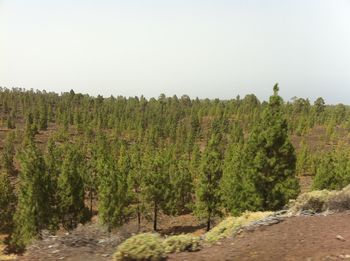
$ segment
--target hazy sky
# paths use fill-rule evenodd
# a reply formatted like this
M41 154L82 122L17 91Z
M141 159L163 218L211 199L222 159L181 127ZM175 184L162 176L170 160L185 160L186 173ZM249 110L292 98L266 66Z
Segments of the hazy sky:
M91 94L135 96L143 94L147 97L157 96L161 93L183 95L227 99L253 92L263 100L269 95L275 82L280 84L282 96L286 99L296 96L314 98L322 95L328 103L350 103L350 0L169 0L73 0L0 0L0 86L30 88L61 92L71 90Z

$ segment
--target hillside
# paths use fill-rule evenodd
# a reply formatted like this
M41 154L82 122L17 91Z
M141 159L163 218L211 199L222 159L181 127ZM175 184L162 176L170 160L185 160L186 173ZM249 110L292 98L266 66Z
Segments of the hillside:
M41 245L44 258L50 258L43 252L54 254L66 252L76 256L84 249L98 253L100 258L109 257L119 242L133 232L156 231L166 235L187 232L201 233L208 231L224 217L231 215L237 216L248 211L278 211L301 193L313 189L340 189L350 183L349 166L350 153L348 132L350 108L344 105L326 105L321 97L312 104L306 99L296 99L285 103L278 93L279 87L275 85L269 101L259 101L254 95L228 100L191 99L185 95L180 98L160 95L158 99L139 97L93 97L72 92L59 94L19 89L0 89L0 143L1 151L0 200L1 214L0 231L5 235L9 235L7 242L9 250L22 254L30 259L36 244ZM113 238L110 245L99 244L95 236L107 241ZM53 246L40 243L52 240L57 249L51 250ZM127 233L122 236L117 234L126 227ZM67 247L64 241L75 242Z

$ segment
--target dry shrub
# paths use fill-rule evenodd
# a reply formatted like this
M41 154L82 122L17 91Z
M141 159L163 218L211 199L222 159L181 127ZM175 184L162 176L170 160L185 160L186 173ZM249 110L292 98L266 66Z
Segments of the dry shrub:
M165 239L163 243L164 248L166 253L173 253L177 252L190 251L190 252L199 250L200 246L200 239L199 237L195 237L189 234L181 234L183 235L179 235L171 236Z
M139 234L131 237L118 246L117 251L114 256L114 260L118 261L147 260L154 261L165 260L165 253L163 245L163 241L161 237L157 234L149 233L145 233L143 234Z
M340 211L349 210L350 208L350 185L347 186L340 191L334 192L334 195L332 195L327 203L327 208L332 211Z
M293 214L297 214L303 211L307 210L312 211L316 213L320 213L328 210L337 212L338 211L350 210L350 185L339 191L331 191L325 190L308 192L301 195L293 202L290 208L289 213Z
M185 234L181 235L171 236L165 239L161 238L158 234L148 233L140 234L131 237L118 246L117 250L114 256L114 260L118 261L145 260L155 261L164 260L169 253L179 252L186 251L194 251L199 250L200 241L200 237L195 237L189 234Z
M295 214L299 213L302 211L309 210L315 212L322 212L326 210L327 208L327 203L332 195L335 193L332 191L324 190L320 190L322 191L314 191L306 193L301 194L293 203L289 211L290 213Z
M229 217L224 220L215 227L210 231L205 234L205 241L210 242L208 243L213 243L223 238L231 236L240 228L247 225L251 223L265 218L274 213L272 212L247 212L245 213L239 217Z

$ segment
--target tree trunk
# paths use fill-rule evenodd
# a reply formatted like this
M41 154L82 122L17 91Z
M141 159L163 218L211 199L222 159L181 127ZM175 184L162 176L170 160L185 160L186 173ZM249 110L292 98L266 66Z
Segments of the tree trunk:
M141 216L139 203L138 202L137 208L137 212L138 226L138 233L140 231L141 221Z
M158 203L154 202L154 215L153 226L153 230L156 231L157 231L157 213L158 211L157 204Z
M207 231L209 231L211 227L211 213L209 210L208 214L207 225Z
M90 196L90 208L91 218L93 215L93 208L92 210L93 206L92 208L93 198L93 196L92 187L90 187L90 194L89 192Z

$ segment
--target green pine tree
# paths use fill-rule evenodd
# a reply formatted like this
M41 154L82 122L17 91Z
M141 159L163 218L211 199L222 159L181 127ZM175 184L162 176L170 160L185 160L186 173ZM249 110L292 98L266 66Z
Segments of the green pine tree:
M127 181L130 169L129 160L124 146L122 146L120 152L119 159L116 163L111 156L101 154L98 164L98 168L101 181L99 185L98 193L99 197L99 216L102 223L107 226L109 230L110 230L123 224L128 215L127 210L128 200L129 202L128 185Z
M167 166L167 158L166 153L164 149L159 149L156 151L153 149L147 149L143 160L143 164L145 173L143 181L143 193L145 198L153 208L153 230L157 231L158 212L162 209L166 209L166 203L170 193L170 187L169 172Z
M48 184L49 184L44 160L41 154L35 145L33 141L29 140L24 144L26 144L19 155L20 168L19 179L18 202L14 219L15 230L12 239L12 243L19 248L22 248L30 242L33 238L37 237L41 230L47 228L50 221L49 219L51 210L48 200L49 196Z
M46 169L48 177L48 182L49 198L47 199L51 207L50 228L52 230L57 230L59 223L59 211L58 207L59 203L58 184L58 180L60 175L62 164L62 152L55 142L52 138L50 138L47 145L46 153L44 159L45 159Z
M58 197L59 199L58 208L61 222L64 228L69 230L75 228L78 224L83 222L87 220L87 210L84 203L84 185L81 171L83 164L83 156L77 148L72 144L66 144L64 150L65 154L61 169L61 173L58 179Z
M254 187L247 175L247 166L245 160L245 145L243 139L243 131L234 131L231 138L232 142L226 152L224 162L223 175L220 186L223 207L230 213L234 215L238 215L247 210L255 211L259 207L255 192L254 191Z
M349 161L350 157L350 151L342 147L337 147L336 149L323 155L321 159L316 168L316 173L315 177L313 181L313 189L322 190L322 189L335 190L339 190L346 186L350 183L350 165Z
M310 154L309 150L304 140L303 140L300 145L300 149L298 155L297 153L296 172L298 176L300 176L308 174L310 171L311 165L310 160L311 162Z
M142 153L141 147L137 144L132 147L131 152L130 161L131 165L130 172L128 176L128 182L130 198L132 204L130 205L131 209L134 205L134 212L136 212L138 224L138 232L141 227L141 216L144 210L144 200L142 196L143 178L144 173L142 163L142 157L141 153Z
M283 100L278 94L279 89L277 84L273 87L274 93L270 98L269 104L263 113L261 122L255 127L248 140L247 144L245 164L248 164L247 174L250 181L254 186L255 192L262 210L276 210L282 207L291 199L296 197L299 192L299 185L295 174L296 160L294 149L288 138L288 125L283 113Z
M220 135L216 133L213 133L203 154L200 169L199 177L196 186L196 213L200 216L206 218L207 227L207 231L210 231L211 223L212 219L215 215L220 214L220 181L222 177L222 157L219 146L220 146Z
M6 137L5 141L3 145L3 148L1 152L1 165L4 170L8 175L12 176L16 174L16 170L14 164L15 149L14 145L15 141L15 136L13 132L10 132Z
M8 173L5 171L1 171L0 174L0 232L9 232L12 230L13 222L13 216L15 209L15 201L16 199L13 186L11 183Z
M193 187L193 183L190 171L189 170L189 163L186 156L181 157L181 158L173 160L169 169L170 173L169 172L170 178L171 188L172 194L171 192L171 197L168 201L170 212L173 214L181 214L188 213L190 207L190 203L192 202Z

